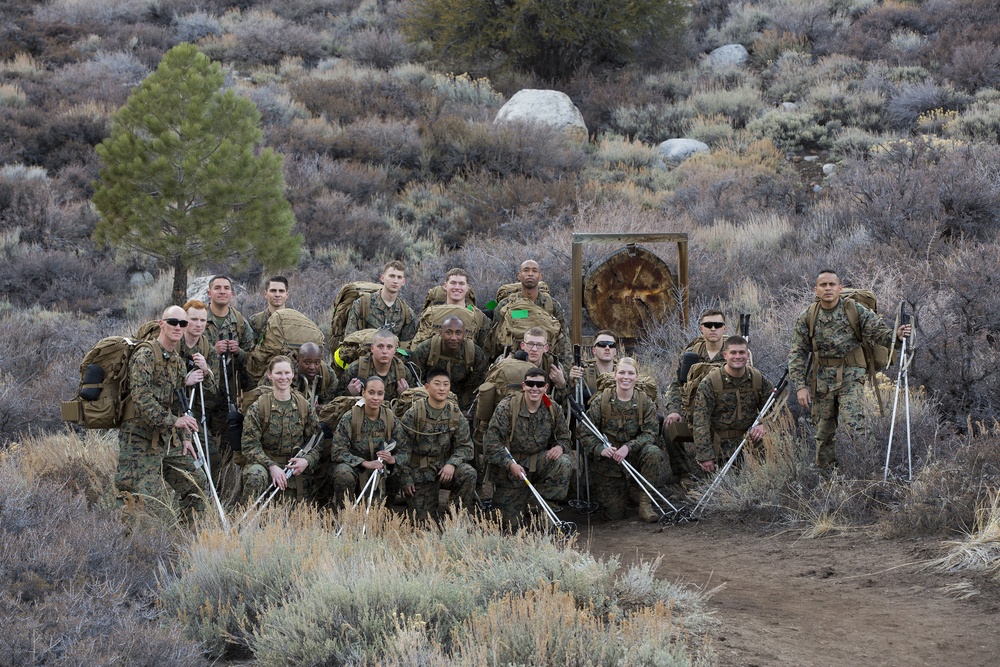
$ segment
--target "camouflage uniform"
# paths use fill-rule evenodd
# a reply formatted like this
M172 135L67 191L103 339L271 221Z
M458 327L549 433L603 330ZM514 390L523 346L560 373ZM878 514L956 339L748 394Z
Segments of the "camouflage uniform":
M489 361L485 353L479 346L474 344L474 355L472 368L467 367L465 363L466 356L464 344L456 355L448 355L441 346L441 337L437 334L430 339L419 344L410 351L409 358L424 376L430 370L437 368L443 369L448 373L451 383L451 389L458 397L462 410L468 410L472 403L475 392L484 381L489 365ZM429 358L436 347L438 352L438 360L432 365L428 364Z
M720 351L713 356L709 354L704 337L698 337L684 349L678 359L677 368L667 388L665 415L676 413L682 415L681 421L671 424L663 435L666 447L666 451L672 474L676 477L682 479L690 476L691 470L688 460L688 456L684 443L693 441L693 434L686 421L683 406L683 383L679 381L677 375L682 365L683 355L689 351L698 354L700 363L710 363L722 366L725 362Z
M468 422L457 407L448 401L441 410L434 410L424 398L419 400L405 412L401 420L409 463L402 470L400 486L415 485L415 495L407 498L408 510L416 517L437 516L439 488L452 489L452 500L459 499L465 508L470 508L475 501L476 471L470 464L474 454ZM438 477L440 470L447 464L455 466L454 478L444 488Z
M829 311L819 307L814 332L819 359L812 359L812 384L808 384L806 361L813 348L813 341L809 338L808 307L796 320L789 357L789 378L796 391L809 386L812 397L811 418L816 431L816 465L821 468L835 467L837 463L835 440L838 417L842 417L853 433L863 437L863 388L866 375L863 353L844 312L844 299ZM862 336L870 343L890 347L895 344L895 333L873 312L860 303L856 303Z
M243 500L255 499L272 484L269 469L271 465L285 466L290 458L295 455L312 436L320 431L320 424L314 408L310 405L304 423L294 394L288 401L280 401L274 398L273 391L260 396L248 409L245 417L242 441L242 453L246 462L242 469ZM305 472L290 479L285 493L294 493L301 499L312 493L311 481L323 453L322 442L303 457L309 464ZM264 400L270 402L270 415L265 428L261 414Z
M203 355L209 368L212 372L210 376L203 381L203 386L206 417L209 421L210 429L212 418L222 400L220 388L221 379L220 358L214 347L203 334L199 339L198 345L194 348L189 348L183 336L177 346L177 351L182 358L186 359L195 353L199 353ZM215 437L210 435L210 441L207 445L212 469L216 477L222 460L221 454ZM200 395L196 395L194 403L194 415L200 420ZM197 385L191 389L197 391Z
M512 476L508 471L510 460L503 448L508 447L515 460L524 468L528 477L542 496L558 502L566 497L572 470L572 463L569 454L570 434L561 408L553 402L551 410L543 403L534 414L530 412L522 394L516 393L505 398L498 404L489 424L483 441L488 462L498 468L493 475L495 486L493 500L504 521L515 527L519 525L532 494L523 480ZM562 447L564 453L552 462L546 458L547 451L556 446ZM518 407L512 434L512 403L516 400Z
M572 359L572 348L569 336L569 329L566 317L561 304L548 294L540 291L534 303L548 312L560 322L560 333L555 341L549 341L551 351L559 360L568 361ZM501 300L494 309L494 313L501 313L504 306L513 298L519 298L524 297L520 291L516 291L511 295ZM494 323L495 327L503 318L498 318ZM503 352L499 349L498 354Z
M659 427L655 403L646 396L640 399L640 390L634 390L632 398L626 402L619 399L614 388L604 389L608 396L610 415L606 421L601 410L603 393L595 395L587 410L588 417L616 448L626 444L630 450L626 458L647 480L655 485L659 479L660 469L663 455L656 442ZM625 470L623 465L601 455L605 445L588 429L581 429L581 444L586 455L591 457L593 490L605 519L618 520L625 516L629 490L640 500L647 497ZM641 420L639 413L641 399L643 403Z
M354 407L343 415L335 430L330 448L330 461L328 469L325 474L332 485L335 502L340 503L346 495L354 496L359 490L372 472L362 467L362 462L375 460L378 447L387 442L394 441L398 444L392 453L396 460L396 465L387 466L391 477L397 477L397 482L391 486L398 487L398 477L395 469L404 469L408 462L405 435L399 419L393 418L393 426L391 434L386 439L388 406L382 404L378 418L373 420L367 417L362 406ZM353 435L353 421L358 418L362 419L359 438L355 439Z
M186 512L203 509L202 492L198 485L205 480L204 472L196 470L191 455L182 455L181 436L173 426L178 416L184 412L177 395L177 390L184 388L185 365L178 353L166 351L154 340L138 346L129 363L128 374L131 400L119 432L119 459L115 479L119 493L150 496L168 505L175 497Z
M402 361L394 357L390 364L388 372L384 375L379 375L375 369L374 363L368 354L349 364L341 376L335 392L335 396L346 396L350 395L348 387L352 379L357 378L366 381L369 377L376 376L381 378L385 385L385 398L386 404L400 397L397 385L398 379L405 379L411 388L418 384L412 371Z
M265 328L272 313L268 308L263 311L256 313L248 318L248 323L255 334L256 338L262 337Z
M304 396L309 402L316 409L332 400L337 396L338 378L327 362L321 361L322 368L315 378L310 382L305 375L298 373L293 381L292 388ZM266 375L260 381L259 386L271 386L271 382Z
M700 382L694 400L694 421L693 425L695 454L697 461L715 460L718 465L723 465L743 439L773 390L773 385L762 373L759 392L753 390L753 374L760 372L748 367L742 378L733 377L722 367L718 371L714 370ZM720 374L723 390L718 396L711 380L716 373Z
M401 298L397 297L392 306L387 305L382 298L379 290L370 295L360 297L352 306L345 329L344 337L361 329L378 329L391 324L391 331L403 342L411 340L416 333L419 322L411 307ZM370 308L368 316L364 322L360 322L362 312L360 300L365 298L369 298ZM408 322L403 327L404 313L408 315Z
M227 359L228 377L228 388L231 402L238 403L237 397L241 389L250 389L249 385L240 387L240 376L245 377L245 366L248 352L252 349L255 343L254 329L245 321L240 333L239 321L242 317L235 308L230 307L226 317L216 317L209 308L206 328L202 337L208 341L213 348L219 339L232 337L237 340L240 348L235 358L230 354ZM223 370L221 360L217 355L216 364L212 366L218 382L219 396L209 422L211 433L214 437L228 443L228 428L226 420L229 408L225 403L225 393L226 381L223 377Z

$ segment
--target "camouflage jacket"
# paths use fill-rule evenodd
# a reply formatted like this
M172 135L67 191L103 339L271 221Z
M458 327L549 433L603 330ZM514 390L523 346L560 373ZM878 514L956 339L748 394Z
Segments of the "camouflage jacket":
M349 396L348 385L352 379L358 378L364 381L373 376L381 377L385 384L385 403L399 398L401 392L398 391L397 383L399 379L405 379L410 387L415 387L417 382L413 372L403 362L396 358L391 362L388 372L384 375L378 374L370 357L367 356L350 363L341 376L335 392L336 396Z
M330 450L330 458L334 465L343 463L357 469L364 461L374 460L378 446L386 442L386 414L390 409L383 403L378 419L369 419L364 413L363 408L348 410L339 421L334 433ZM389 441L396 441L397 445L393 453L397 465L404 467L408 464L405 436L399 419L393 419L393 426ZM358 415L363 420L360 429L360 437L355 440L353 436L353 421Z
M474 391L484 382L489 365L489 361L485 353L478 345L474 345L473 363L471 369L466 364L465 343L456 355L447 355L441 344L440 335L435 335L430 339L419 344L409 352L409 358L423 375L431 369L440 368L448 372L451 382L451 389L458 397L463 410L471 405ZM435 348L439 351L437 361L432 365L428 363Z
M306 376L300 373L296 375L293 387L307 398L313 406L322 405L327 403L337 396L338 379L334 371L327 362L322 361L320 373L310 382Z
M468 422L461 412L451 403L446 403L437 416L424 398L419 400L408 409L401 419L409 462L405 470L404 484L420 484L434 481L441 468L449 464L456 466L471 461L474 453Z
M268 308L263 311L256 313L248 318L247 322L252 329L255 335L255 343L260 341L256 340L261 337L269 319L272 314Z
M183 359L175 352L168 352L161 347L158 341L154 340L139 346L132 355L128 369L131 402L136 414L122 422L121 429L123 434L151 441L154 433L159 432L164 441L169 442L176 419L186 411L187 406L182 407L177 394L177 389L184 389L184 380L187 371Z
M683 408L683 401L682 388L684 383L679 381L677 375L682 364L683 355L688 352L696 352L699 356L699 361L705 363L715 363L721 366L724 362L721 351L714 356L709 355L704 337L699 337L684 349L678 359L676 368L666 392L665 411L668 415L672 413L682 414Z
M419 322L418 318L408 304L398 296L392 306L387 305L381 297L381 292L377 291L368 296L363 296L353 303L344 332L345 337L359 330L368 328L377 329L390 324L392 332L403 342L411 340L416 333ZM370 305L369 313L365 322L360 322L362 309L360 301L368 297ZM408 320L404 328L404 313L408 313Z
M297 453L310 438L320 430L320 424L315 410L310 406L305 422L301 418L300 409L294 397L286 402L276 400L271 391L259 397L248 409L245 417L242 441L242 452L248 464L257 464L266 468L277 463L282 466L287 459ZM304 457L309 463L310 470L316 466L322 455L322 446L316 446ZM270 402L270 416L265 428L262 422L261 411L264 400Z
M572 347L570 341L570 332L565 313L560 303L547 293L539 291L534 303L553 315L560 322L560 332L558 338L554 341L550 341L550 351L561 362L569 362L572 358ZM494 309L494 313L500 313L511 298L522 296L520 291L501 300ZM494 322L495 327L499 320Z
M511 418L511 404L514 397L509 395L498 404L490 421L484 439L484 447L488 461L505 469L509 466L509 458L504 450L506 446L518 462L527 468L524 458L543 452L555 446L561 446L565 452L569 450L571 437L562 409L554 402L551 409L543 404L532 414L522 396L512 435Z
M819 307L814 331L818 353L821 358L844 358L862 343L855 336L844 312L844 302L842 298L831 311ZM814 346L809 334L808 307L798 317L794 326L788 364L790 382L796 391L808 386L807 361ZM895 334L876 314L860 303L855 302L858 311L861 334L867 342L891 348L895 341ZM864 377L865 369L857 365L841 368L829 366L822 369L826 373L834 374L839 370L843 372L844 379ZM818 367L814 359L813 368Z
M729 447L738 445L774 389L773 385L762 373L749 367L742 378L731 377L723 367L710 373L700 382L694 400L693 436L696 460L703 461L714 459L720 452L715 449L716 445ZM712 382L712 377L716 372L721 375L723 391L718 396ZM761 374L760 391L753 391L753 373Z
M255 332L248 322L244 320L243 332L239 331L237 312L235 308L230 307L228 314L224 317L217 317L209 310L207 325L203 335L213 347L221 338L233 336L237 340L240 347L234 364L231 359L227 364L229 371L229 386L234 402L237 390L236 382L237 376L237 370L245 368L247 354L255 345ZM220 385L223 381L221 376L222 372L221 365L212 368L219 368L218 374Z
M595 394L587 410L588 417L601 432L605 434L615 448L626 444L630 451L629 457L634 452L638 454L644 447L655 444L659 429L655 402L647 397L643 401L644 405L642 419L639 418L639 389L634 390L632 398L628 401L621 401L617 396L614 388L603 390L609 393L610 417L605 421L602 411L602 393ZM604 445L588 428L580 428L581 444L594 461L600 461Z
M188 347L183 336L179 342L177 349L181 357L185 360L196 352L204 356L211 373L203 382L205 395L206 410L210 410L215 404L218 398L221 383L220 358L214 347L206 336L202 334L197 345L193 348Z

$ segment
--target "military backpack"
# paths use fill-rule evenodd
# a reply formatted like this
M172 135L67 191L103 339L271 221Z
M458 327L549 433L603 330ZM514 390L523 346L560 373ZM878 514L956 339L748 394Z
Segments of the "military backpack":
M369 297L372 293L382 290L382 284L364 281L346 283L339 291L334 301L331 324L330 341L343 339L352 307L355 301L362 297ZM365 326L363 321L359 321L359 326ZM363 307L367 304L362 303Z
M254 385L262 379L272 358L283 354L288 355L294 360L298 350L304 343L311 342L319 346L321 350L325 348L325 337L317 325L300 311L286 308L277 311L271 315L257 344L247 357L246 369Z
M409 345L409 349L431 338L441 330L441 326L444 320L453 316L459 317L465 325L466 339L470 340L474 339L477 333L486 326L486 316L473 305L463 306L448 304L440 304L427 307L421 313L417 331Z
M533 327L540 327L545 333L548 344L552 346L561 332L561 324L552 312L530 300L520 296L514 296L496 313L492 339L493 353L499 354L506 349L515 349L522 340L527 330ZM547 299L544 303L553 304L552 299Z

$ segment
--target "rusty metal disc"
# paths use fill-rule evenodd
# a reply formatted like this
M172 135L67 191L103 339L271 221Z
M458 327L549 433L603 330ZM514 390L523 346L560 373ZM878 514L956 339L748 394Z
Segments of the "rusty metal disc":
M583 291L583 301L592 322L599 328L606 328L625 338L636 338L650 326L664 322L676 306L675 293L675 278L670 268L662 259L643 247L630 245L612 254L590 272L585 279Z

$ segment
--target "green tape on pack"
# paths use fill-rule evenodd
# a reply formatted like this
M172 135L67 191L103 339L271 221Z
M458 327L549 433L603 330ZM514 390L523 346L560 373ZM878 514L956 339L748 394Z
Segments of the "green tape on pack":
M519 310L514 310L510 312L510 317L513 319L525 319L529 317L529 311L525 309L521 309Z
M486 310L490 310L495 309L497 305L497 301L493 300L490 300L486 305Z

